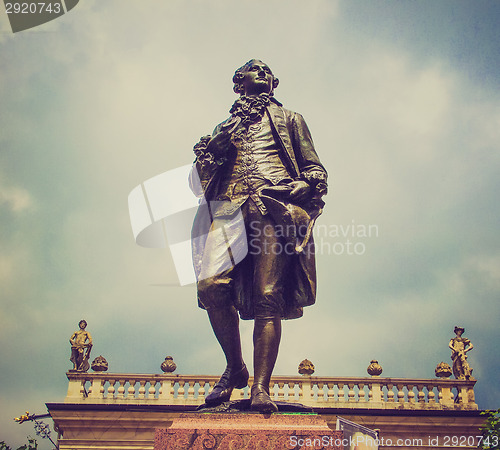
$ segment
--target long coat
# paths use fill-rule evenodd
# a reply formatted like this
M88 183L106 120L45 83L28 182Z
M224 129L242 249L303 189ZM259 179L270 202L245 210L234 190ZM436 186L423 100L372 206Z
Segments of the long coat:
M267 108L274 137L279 147L282 161L293 179L307 181L311 186L311 195L308 201L301 206L313 220L321 213L324 203L321 198L326 192L327 173L317 156L309 130L303 118L300 114L284 109L280 103L273 99ZM206 236L211 224L211 215L206 213L210 202L219 200L221 180L224 178L226 166L226 156L214 155L209 152L210 147L208 136L204 143L208 143L207 152L198 151L191 178L191 187L196 194L202 197L199 211L194 221L192 230L193 260L196 274L199 275L203 256L204 239L199 237ZM288 319L302 317L302 307L315 304L316 288L316 277L313 235L302 252L290 255L289 274L285 295L286 308L283 318ZM242 319L254 319L251 291L253 273L249 255L235 266L234 285L234 305L238 310ZM235 119L229 118L214 129L213 137ZM224 149L225 154L231 154L234 148ZM207 157L211 162L206 165ZM273 217L279 223L279 218Z

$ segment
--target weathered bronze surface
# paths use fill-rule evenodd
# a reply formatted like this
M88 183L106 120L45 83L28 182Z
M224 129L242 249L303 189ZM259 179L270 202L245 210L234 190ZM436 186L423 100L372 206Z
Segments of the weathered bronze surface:
M90 369L89 359L92 346L92 339L90 333L86 331L87 323L84 319L79 322L79 330L73 333L70 338L71 350L71 356L70 361L73 362L73 370L86 372Z
M203 199L193 225L193 256L197 281L199 307L206 309L213 329L227 360L226 370L206 400L207 405L215 406L229 400L233 388L241 388L247 385L248 375L241 353L239 319L254 319L254 382L251 392L251 409L263 412L274 412L278 409L269 396L269 382L276 361L281 335L281 319L300 318L304 306L315 303L316 287L315 261L312 228L324 205L322 197L327 191L327 174L316 153L309 130L301 115L283 108L281 103L274 98L274 91L279 82L267 65L260 60L251 60L236 71L233 79L235 92L241 96L230 109L231 116L216 127L212 135L203 137L194 148L196 158L191 178L191 188ZM240 262L239 257L247 242L249 251ZM220 263L229 256L233 265Z
M452 351L451 356L453 363L452 367L455 378L463 380L466 379L471 379L473 369L470 366L467 360L467 352L473 349L473 346L469 339L462 337L465 330L461 327L456 326L454 330L456 337L450 340L449 347Z

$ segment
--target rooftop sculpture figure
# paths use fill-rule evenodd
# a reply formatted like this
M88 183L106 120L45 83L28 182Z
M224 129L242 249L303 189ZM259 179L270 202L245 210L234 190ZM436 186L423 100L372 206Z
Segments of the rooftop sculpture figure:
M473 371L468 362L466 353L474 348L469 339L461 337L465 330L464 328L456 326L454 330L456 337L450 340L449 347L452 351L451 358L453 362L453 366L452 367L455 378L462 380L470 379Z
M309 130L301 115L283 108L273 95L279 82L267 65L259 60L251 60L235 71L233 79L235 92L240 95L230 110L231 117L217 126L212 135L203 137L194 148L196 158L191 177L191 187L202 201L193 225L192 242L199 306L207 311L214 333L225 355L227 366L222 376L206 399L206 404L212 406L228 401L234 388L247 386L249 374L241 354L239 319L254 319L254 381L251 391L251 410L267 413L275 412L278 408L269 396L269 383L277 357L281 334L281 320L301 317L303 307L315 303L316 283L314 248L312 228L324 205L322 197L327 191L327 173L317 156ZM229 266L221 262L229 256L233 264ZM238 256L244 250L248 252L240 262Z
M90 353L92 346L92 339L90 333L86 331L87 323L84 319L79 322L79 330L73 333L70 338L71 350L71 357L70 359L73 363L73 370L87 372L90 367L89 362Z

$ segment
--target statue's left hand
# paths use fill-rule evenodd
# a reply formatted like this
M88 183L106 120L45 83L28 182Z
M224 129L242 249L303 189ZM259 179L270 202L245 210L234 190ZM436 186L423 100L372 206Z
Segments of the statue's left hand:
M290 185L293 189L290 193L290 198L295 201L301 201L305 199L309 193L310 191L310 186L306 181L300 180L298 181L294 181L290 183Z

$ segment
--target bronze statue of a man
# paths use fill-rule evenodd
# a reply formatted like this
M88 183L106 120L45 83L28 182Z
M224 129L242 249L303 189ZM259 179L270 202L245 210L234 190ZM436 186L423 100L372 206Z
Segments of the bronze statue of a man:
M281 336L281 320L302 317L302 308L315 303L316 279L312 227L324 204L322 197L327 191L327 174L316 153L309 130L301 115L285 109L273 96L278 80L267 65L259 60L251 60L235 71L233 79L235 92L241 96L230 109L231 117L217 126L212 135L203 137L194 148L196 158L191 177L191 187L202 199L192 230L193 257L197 281L199 307L206 309L214 332L226 357L227 367L220 379L206 399L206 405L216 405L228 400L233 389L247 386L249 374L242 357L241 350L238 312L242 319L254 319L254 381L251 391L251 410L269 413L278 411L269 394L269 383L276 360Z

